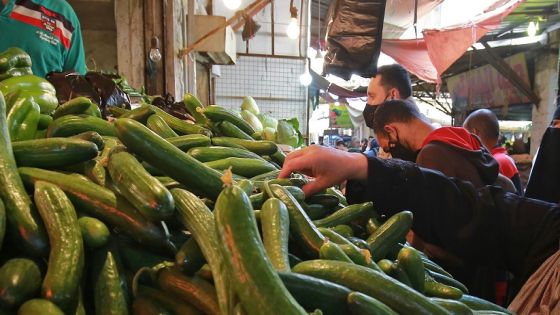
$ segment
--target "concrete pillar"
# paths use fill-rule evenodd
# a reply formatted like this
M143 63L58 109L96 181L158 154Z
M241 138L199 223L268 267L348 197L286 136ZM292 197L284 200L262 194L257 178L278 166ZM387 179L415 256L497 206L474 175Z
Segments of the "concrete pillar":
M539 106L533 106L532 113L531 142L530 153L533 157L539 146L544 133L551 121L552 115L556 107L556 99L558 92L558 69L559 55L550 51L554 49L558 52L558 39L560 36L560 31L556 31L549 34L549 39L553 44L550 49L540 51L535 59L535 81L534 90L541 99Z

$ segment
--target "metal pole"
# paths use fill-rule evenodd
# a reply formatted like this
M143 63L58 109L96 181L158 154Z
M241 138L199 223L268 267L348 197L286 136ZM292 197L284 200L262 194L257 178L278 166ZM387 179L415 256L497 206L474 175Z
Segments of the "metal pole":
M196 82L196 59L195 52L191 52L183 57L188 79L187 80L187 91L195 96L197 95ZM191 45L194 41L194 31L195 25L194 21L195 7L195 0L188 0L188 4L187 27L186 31L187 37L187 46Z

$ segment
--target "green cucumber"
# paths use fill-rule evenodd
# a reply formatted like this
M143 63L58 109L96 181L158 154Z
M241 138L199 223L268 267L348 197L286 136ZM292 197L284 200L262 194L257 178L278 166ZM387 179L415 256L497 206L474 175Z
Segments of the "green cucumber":
M366 202L359 204L351 205L341 209L322 219L314 221L314 224L320 227L333 227L337 225L343 224L347 224L361 217L370 213L373 209L373 202Z
M41 299L35 298L37 299L32 299L25 302L18 310L18 315L35 315L39 314L46 315L64 315L64 313L57 305L50 301L45 299Z
M424 293L425 283L425 271L421 256L416 249L409 247L403 247L399 252L397 257L399 264L403 269L406 273L414 289L421 293Z
M152 114L147 120L146 126L157 134L163 138L170 138L179 136L167 125L167 123L161 117L155 114Z
M175 202L179 220L192 234L204 255L212 271L215 286L221 313L226 315L233 306L232 296L230 296L231 286L231 280L230 275L227 271L224 257L220 248L215 222L214 213L211 212L199 198L188 191L180 189L172 189L171 192Z
M348 296L347 300L350 311L352 315L397 315L397 313L380 301L370 296L363 294L359 292L351 292Z
M389 260L387 259L383 259L378 262L377 263L378 267L387 275L393 277L394 275L393 263Z
M271 171L251 178L252 181L263 181L268 180L277 179L279 174L281 170L273 170L275 171Z
M289 214L285 204L277 198L268 198L261 207L260 218L264 247L267 254L274 268L279 271L290 272L290 267L288 255L288 243L290 224Z
M225 170L231 167L234 174L240 175L246 177L251 177L271 171L276 169L274 166L267 162L259 159L230 157L224 159L207 162L203 163L207 166L213 169L220 170Z
M340 247L339 245L333 242L326 240L324 244L320 247L319 256L320 259L341 261L349 263L354 263L345 253Z
M274 196L282 201L286 206L288 210L290 219L290 227L291 235L297 242L303 246L307 255L311 257L318 257L320 248L324 242L324 236L320 233L297 201L285 188L279 185L273 184L270 188Z
M56 119L66 115L71 115L71 114L75 115L84 113L92 104L91 100L86 97L76 97L58 106L55 110L52 115L54 119Z
M41 139L46 138L47 130L45 129L41 130L37 130L37 132L35 134L34 139Z
M103 315L107 314L114 315L123 315L128 314L128 288L125 280L123 271L118 258L115 247L110 241L107 245L95 250L93 260L92 280L94 309L96 315Z
M206 260L200 247L196 241L192 236L191 238L184 242L177 252L175 256L175 261L177 266L187 274L191 275L198 271L205 263L206 265Z
M254 139L248 134L242 131L242 130L232 123L228 121L223 121L219 123L218 122L217 127L221 136L228 137L230 137L242 139L253 141Z
M252 194L253 190L253 182L250 180L246 179L242 179L237 182L237 185L241 188L242 188L245 193L249 196Z
M0 250L2 247L5 235L6 229L6 210L3 202L1 198L0 199Z
M272 160L276 163L281 166L283 166L286 156L283 151L279 148L279 150L271 155L270 156Z
M412 226L412 213L408 211L402 211L392 216L380 227L372 234L368 237L367 241L374 261L378 261L386 257L387 254L395 244L404 239Z
M50 251L47 271L42 284L42 297L55 303L63 310L69 309L77 296L84 265L84 248L80 229L74 207L62 189L51 183L39 181L35 185L34 200L49 235Z
M428 270L426 270L427 273L434 278L434 280L443 284L454 287L460 290L464 293L469 293L468 288L463 284L457 280L453 278Z
M72 176L56 172L39 169L22 167L19 171L21 178L27 185L31 186L38 181L46 181L58 185L68 196L77 207L88 214L101 220L108 225L116 228L123 233L130 236L140 243L156 250L174 251L174 249L158 226L157 226L146 219L123 198L119 198L111 191L94 183L76 179Z
M39 267L35 262L29 259L21 258L13 258L4 263L0 269L0 299L1 305L10 308L18 307L22 303L36 295L38 293L41 286L42 279Z
M118 251L114 251L122 261L123 266L125 266L127 271L135 273L141 268L144 267L150 268L164 261L172 260L169 255L161 255L148 250L144 247L131 240L120 237L117 239L118 247Z
M142 106L126 112L119 116L117 117L122 118L127 118L135 120L140 122L144 124L146 124L148 118L152 116L155 112L150 105L142 105Z
M230 137L212 137L212 144L216 146L236 147L240 146L250 151L259 155L267 155L272 154L278 150L277 146L274 142L268 141L261 141L247 140Z
M249 135L253 134L255 131L252 127L239 116L232 112L222 107L214 105L209 105L204 110L204 115L209 119L217 123L226 121L231 123L240 129L240 130Z
M346 287L324 280L300 274L288 272L278 272L279 275L287 289L294 297L308 312L317 309L321 309L325 315L333 315L348 314L349 310L347 306L346 300L351 291Z
M285 186L285 187L296 200L301 203L305 201L305 196L303 191L300 187L294 186Z
M101 110L97 104L92 102L92 103L82 114L96 117L101 118L102 118Z
M116 152L109 155L108 169L114 184L116 185L122 195L139 211L148 219L154 221L160 221L170 217L174 214L174 202L170 193L161 182L147 172L134 156L127 152Z
M306 199L306 203L311 204L320 204L324 206L329 212L333 210L338 206L339 202L338 198L332 195L326 194L316 194L307 198Z
M327 188L326 193L334 196L338 198L339 201L342 205L347 206L349 205L347 201L345 196L343 195L341 191L333 187L329 187L331 188Z
M109 107L108 106L107 111L114 117L120 117L125 114L131 111L131 110L119 107L113 106Z
M218 233L220 240L219 244L229 270L232 275L233 285L243 307L250 314L273 314L279 310L284 314L307 314L304 310L290 294L284 285L270 262L266 257L265 250L260 238L250 201L246 194L238 186L226 186L218 198L215 207L216 231L225 231L225 233Z
M132 304L132 314L139 315L173 315L167 308L163 306L152 298L146 296L137 296L134 300Z
M507 314L513 315L513 313L504 308L500 306L480 298L472 296L467 294L462 294L464 295L458 300L463 303L473 310L476 311L494 311L501 312Z
M97 147L98 151L100 151L104 149L104 147L105 141L101 135L94 131L88 131L69 137L72 138L79 139L89 141L95 143Z
M53 120L52 116L44 114L40 114L40 115L37 128L39 129L37 130L42 130L47 129L49 125L53 122Z
M261 159L260 156L248 150L229 147L209 146L211 147L196 147L188 150L188 154L196 159L201 162L207 162L219 160L231 157L246 158Z
M408 275L404 270L400 264L401 263L397 260L393 262L391 267L392 269L391 273L392 277L411 288L415 289L414 288Z
M47 130L47 137L66 137L76 135L88 131L94 131L103 136L116 136L114 125L100 118L92 116L84 116L84 117L72 115L67 115L54 120L49 126Z
M154 289L146 286L139 286L138 292L139 296L145 296L152 299L158 303L162 305L167 309L173 314L178 315L202 315L203 313L197 309L192 306L187 304L182 301L159 290Z
M436 281L427 273L425 275L425 295L428 296L449 299L459 299L463 296L463 292L457 288L440 283Z
M355 263L378 271L382 270L371 260L369 251L360 249L347 239L341 235L330 229L324 228L317 229L327 238L331 241L339 245L343 252Z
M76 164L90 160L94 158L98 155L98 149L96 144L92 142L79 139L67 138L48 138L44 139L29 140L16 142L12 145L14 156L19 167L26 166L44 168L53 168Z
M342 225L337 225L331 228L332 229L344 237L349 238L354 236L354 232L352 228L348 225L340 224Z
M207 136L200 134L192 134L190 135L186 135L175 137L165 139L173 145L178 148L182 151L186 152L193 148L200 147L206 147L211 145L211 139Z
M358 248L368 250L369 252L369 248L368 245L366 241L360 238L356 237L349 237L348 240L358 247Z
M108 158L109 154L113 148L117 146L119 140L112 138L104 139L104 147L98 157L85 163L84 168L84 175L85 175L98 185L105 186L107 181L107 177L106 165Z
M440 298L431 298L431 301L441 306L447 310L451 313L455 315L473 315L473 311L465 304L459 301L455 300L446 299Z
M250 195L250 200L252 205L254 209L260 209L265 201L264 194L263 192L259 193L258 193Z
M398 313L405 314L419 314L434 315L439 314L444 315L448 314L444 309L437 305L432 303L427 297L381 273L362 266L338 261L324 260L304 261L293 268L293 272L300 273L308 275L337 283L346 287L352 290L358 291L377 299Z
M178 298L197 308L207 314L219 314L219 308L215 288L207 281L199 277L189 277L183 274L178 270L170 268L164 268L158 272L158 277L157 282L160 288L165 292L171 293Z
M195 96L190 93L185 93L183 97L183 102L185 105L188 111L195 120L196 123L205 126L208 122L207 117L203 115L204 107L201 103Z
M78 219L79 226L80 226L82 237L85 245L89 248L95 248L100 247L104 245L108 242L110 236L110 232L106 225L101 221L95 218L91 217L83 216Z
M372 217L373 218L369 218L366 224L366 230L370 235L374 233L382 224L379 220L378 218Z
M209 130L201 126L189 123L185 121L175 117L161 109L155 106L151 105L151 109L159 116L164 119L168 126L178 133L182 135L195 134L201 134L209 137L213 134Z
M446 276L452 278L452 275L450 274L440 266L423 255L422 258L424 265L425 268L429 270Z
M127 147L130 150L147 162L161 170L167 175L185 185L191 190L202 195L215 199L222 189L221 174L215 170L208 167L180 150L151 131L140 123L130 119L116 119L115 125L118 132L119 138Z
M328 213L327 209L322 205L318 204L312 204L308 205L303 202L301 204L305 211L308 215L311 220L316 220L324 218Z

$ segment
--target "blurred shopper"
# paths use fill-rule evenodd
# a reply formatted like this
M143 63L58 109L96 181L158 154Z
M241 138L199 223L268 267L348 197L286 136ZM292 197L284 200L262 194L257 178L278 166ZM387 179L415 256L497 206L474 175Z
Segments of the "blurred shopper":
M348 151L348 148L343 140L337 140L335 146L336 149L344 151Z
M551 124L547 129L543 136L540 146L535 158L525 193L527 197L539 199L550 202L556 203L560 203L560 107L556 107Z
M365 138L363 138L360 143L361 151L362 153L367 151L368 147L369 147L368 140Z
M68 2L63 0L0 0L0 52L12 47L19 47L30 55L32 62L32 70L35 75L43 77L51 71L75 71L85 75L86 69L84 51L80 23L74 11Z
M498 145L499 135L499 123L495 114L491 111L487 109L480 109L475 111L468 116L463 124L463 127L480 138L483 145L490 151L492 155L497 161L499 165L499 172L512 181L519 195L523 193L519 173L514 161L507 153L506 149L503 147Z

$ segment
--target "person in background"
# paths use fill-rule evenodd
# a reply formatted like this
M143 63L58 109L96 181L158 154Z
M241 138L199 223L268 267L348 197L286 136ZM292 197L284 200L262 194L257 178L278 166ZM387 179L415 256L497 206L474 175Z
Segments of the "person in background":
M545 132L542 139L539 149L536 155L526 189L524 194L528 197L555 203L560 203L560 107L557 107L553 115L552 122Z
M499 172L513 182L518 194L523 194L519 172L512 158L507 153L506 149L498 145L499 135L499 123L495 114L491 111L487 109L479 109L470 114L463 123L463 127L480 138L483 145L490 151L492 155L497 161L499 165Z
M377 142L375 138L371 137L370 143L369 146L369 150L368 150L365 152L366 156L371 157L377 157L378 152L379 148L379 144Z
M337 140L335 145L336 149L344 151L348 151L348 148L343 140Z
M0 0L0 52L12 47L19 47L30 55L32 62L32 71L36 76L45 77L49 72L74 71L84 75L86 71L85 58L80 23L72 7L65 0Z
M547 268L546 272L558 275L560 263L548 268L551 261L559 258L560 220L560 206L555 203L548 203L505 192L500 187L486 186L476 189L471 183L446 176L440 172L420 167L413 163L396 159L384 160L317 146L313 146L291 153L287 156L279 177L286 178L293 172L300 172L315 179L302 187L307 197L335 184L350 179L367 181L368 201L374 202L377 213L389 217L403 210L410 210L414 216L412 230L423 239L449 252L469 265L485 264L489 266L505 268L513 274L514 280L510 288L513 294L533 293L537 295L533 301L538 306L558 302L557 289L560 281L557 276L546 282L532 282L540 287L538 291L520 290L524 283L530 284L540 269ZM514 312L520 314L536 314L540 312L518 312L519 305L533 307L527 303L520 303L509 307Z
M368 142L366 138L363 138L360 143L361 149L361 151L362 153L367 151L369 144L368 146Z

